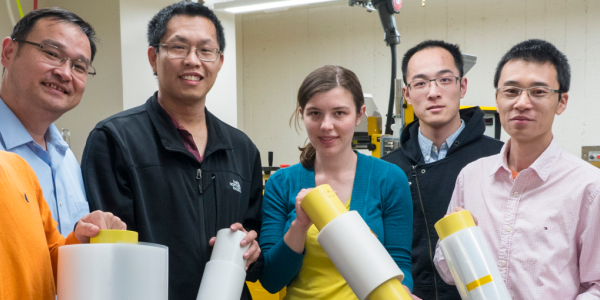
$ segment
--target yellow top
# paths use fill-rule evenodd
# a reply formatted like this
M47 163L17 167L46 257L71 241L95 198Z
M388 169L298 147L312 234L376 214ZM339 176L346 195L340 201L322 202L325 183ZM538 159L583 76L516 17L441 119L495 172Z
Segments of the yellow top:
M338 300L357 299L357 298L328 256L317 240L319 232L315 225L312 225L307 233L305 245L306 252L303 263L297 278L287 287L287 293L283 300L304 300L309 299ZM351 200L345 204L345 209L349 209Z
M451 214L443 218L437 222L434 226L438 234L440 241L447 237L454 233L467 228L476 226L470 212L466 210L464 210Z
M97 236L90 238L90 243L138 243L138 233L134 231L124 230L100 230Z

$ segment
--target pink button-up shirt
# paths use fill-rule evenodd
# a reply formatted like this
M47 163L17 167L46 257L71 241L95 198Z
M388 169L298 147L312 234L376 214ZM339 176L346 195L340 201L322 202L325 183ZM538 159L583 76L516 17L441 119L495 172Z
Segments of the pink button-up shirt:
M549 146L530 167L521 171L514 180L507 164L506 153L510 146L510 141L505 144L500 154L480 159L466 166L459 174L448 211L458 206L468 209L479 221L479 226L482 230L513 300L526 300L541 299L545 300L600 299L600 170L561 149L554 139ZM455 284L438 243L434 262L442 278L449 284Z

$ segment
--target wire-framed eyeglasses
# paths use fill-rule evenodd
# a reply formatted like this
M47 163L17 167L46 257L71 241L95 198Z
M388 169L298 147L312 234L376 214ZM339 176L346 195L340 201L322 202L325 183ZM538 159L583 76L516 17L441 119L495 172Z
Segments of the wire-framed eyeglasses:
M88 75L92 76L96 75L96 71L94 67L86 60L80 59L73 59L67 56L65 52L57 46L52 44L44 43L38 43L22 40L13 39L14 42L22 43L34 46L42 53L42 60L46 63L53 66L58 67L62 66L68 59L71 63L70 67L74 76L81 80L86 80Z
M435 81L438 87L444 88L452 86L456 84L461 78L456 76L445 76L432 79L417 79L413 81L407 85L410 90L418 92L421 91L425 91L429 90L432 81Z
M545 86L538 86L527 88L523 88L511 86L505 86L496 89L497 95L505 99L511 100L519 97L523 91L527 91L529 98L535 100L541 100L549 98L553 93L559 93L559 101L560 99L560 93L564 93L562 91L553 89L549 87Z
M187 57L190 53L192 49L195 49L196 54L199 59L206 62L211 62L215 61L219 58L221 54L220 50L216 48L206 47L191 47L190 45L183 43L174 42L172 43L165 43L156 45L163 47L167 49L167 55L171 57L178 58L183 58Z

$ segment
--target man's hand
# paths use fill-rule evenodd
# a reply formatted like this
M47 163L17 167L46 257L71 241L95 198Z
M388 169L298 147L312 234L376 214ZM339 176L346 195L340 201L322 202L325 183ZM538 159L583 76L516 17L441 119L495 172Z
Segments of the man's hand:
M104 212L97 210L87 215L80 219L76 226L74 234L77 239L82 243L89 243L90 237L94 237L98 234L100 230L105 229L111 229L126 230L126 224L119 218L108 212Z
M457 206L455 208L454 206L452 213L459 212L460 211L464 210L464 208ZM471 212L471 215L474 221L476 226L478 226L478 220ZM447 213L445 216L445 217L451 214L451 213Z
M247 260L245 270L247 271L249 265L255 262L258 258L261 252L261 250L256 240L257 234L253 229L249 233L244 229L242 224L238 223L235 223L230 226L231 231L241 231L247 234L245 238L240 242L241 247L251 244L248 250L244 253L243 258ZM216 237L212 237L209 241L209 245L213 247L216 241Z

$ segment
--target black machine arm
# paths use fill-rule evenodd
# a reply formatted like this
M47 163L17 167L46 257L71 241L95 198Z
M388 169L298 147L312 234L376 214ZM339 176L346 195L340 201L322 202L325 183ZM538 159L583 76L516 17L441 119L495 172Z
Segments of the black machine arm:
M356 5L364 7L370 12L374 10L378 11L383 29L385 34L384 39L389 47L390 46L392 58L392 65L390 95L386 119L385 134L392 134L391 126L393 122L393 110L395 95L395 86L397 58L396 57L396 44L400 44L400 35L397 29L396 23L394 15L400 12L402 4L402 0L349 0L349 5L352 6Z

